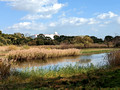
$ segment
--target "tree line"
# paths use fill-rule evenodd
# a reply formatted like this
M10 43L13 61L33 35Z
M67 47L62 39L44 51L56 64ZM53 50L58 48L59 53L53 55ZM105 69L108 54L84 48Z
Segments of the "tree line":
M94 36L87 36L89 35L83 36L63 36L65 35L57 36L58 35L54 36L54 40L49 37L45 37L44 34L39 34L36 39L35 37L34 39L30 37L25 37L25 35L20 33L9 34L5 34L1 32L3 31L0 31L0 46L5 45L55 45L66 44L64 45L71 44L76 44L86 47L90 45L91 43L106 44L109 48L112 43L115 47L119 47L120 45L120 36L114 36L116 37L109 36L105 36L104 40L100 38L98 38Z

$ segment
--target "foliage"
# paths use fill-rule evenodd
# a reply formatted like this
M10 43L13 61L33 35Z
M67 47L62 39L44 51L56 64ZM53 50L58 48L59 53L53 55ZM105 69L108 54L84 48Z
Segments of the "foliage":
M111 36L106 36L104 40L108 47L110 47L110 42L114 41L113 40L113 37Z
M29 49L31 48L27 45L23 45L22 48L23 49Z
M89 46L93 43L104 44L104 43L109 47L114 45L115 47L119 47L120 45L120 36L114 36L116 37L109 36L105 36L104 42L101 38L98 38L94 36L68 36L62 35L58 36L56 35L55 34L54 39L49 38L51 37L46 37L44 36L46 35L42 34L37 35L37 37L33 39L34 38L29 37L25 37L25 35L21 33L7 34L2 33L2 31L0 31L0 46L7 45L28 45L32 46L37 45L67 45L71 44L75 45L75 44L79 45L80 43L80 47L82 45L84 45L84 49L85 48L91 47Z
M18 47L14 45L9 45L11 46L8 46L7 50L10 51L17 50L18 48Z
M115 36L113 39L114 47L120 47L120 36Z
M100 44L104 42L101 38L98 38L94 36L89 37L92 39L94 43L99 43Z

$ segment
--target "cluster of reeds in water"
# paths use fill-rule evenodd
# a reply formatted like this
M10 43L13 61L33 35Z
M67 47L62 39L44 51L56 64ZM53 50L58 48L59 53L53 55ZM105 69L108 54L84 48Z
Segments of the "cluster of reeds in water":
M10 71L11 65L12 64L8 63L7 59L2 59L4 60L0 59L1 60L0 63L0 79L3 79L10 75Z
M60 57L67 56L71 56L80 55L80 50L76 49L63 49L65 50L59 49L48 49L40 48L42 49L38 48L29 48L31 49L21 50L11 51L7 56L9 60L13 59L18 61L27 60L43 59L51 58Z
M120 66L120 51L116 51L112 52L107 55L108 65L113 67L114 66Z

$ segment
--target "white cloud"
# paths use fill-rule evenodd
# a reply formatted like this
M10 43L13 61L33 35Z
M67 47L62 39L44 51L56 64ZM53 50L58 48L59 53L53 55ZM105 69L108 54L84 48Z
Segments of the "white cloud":
M102 19L112 18L118 16L118 15L110 11L107 13L103 13L97 16L97 18Z
M15 9L29 12L30 14L22 18L23 19L31 19L29 20L33 19L31 20L35 19L38 19L51 17L51 16L59 11L64 5L65 4L58 3L58 0L51 0L53 1L49 0L0 0L1 1L7 1L7 4L11 6L11 7ZM38 14L39 15L34 15L34 14ZM45 16L45 17L42 16L46 15Z
M25 16L22 18L20 19L23 20L31 20L44 19L48 19L52 17L51 15L40 15L36 14L38 15L29 15Z
M98 24L100 21L95 20L97 19L91 18L90 17L88 24Z
M116 15L118 16L115 16L115 18L110 18L111 17L113 17L113 15L110 16L109 16L108 15L109 19L105 18L107 19L99 19L98 16L89 18L75 17L67 17L69 18L62 17L55 21L41 23L37 22L23 22L15 24L12 26L8 27L9 30L20 31L20 32L23 31L29 31L29 32L33 31L50 30L48 31L53 30L61 30L67 28L68 32L70 28L71 29L76 30L79 28L82 29L83 26L83 28L87 28L86 30L88 29L92 31L99 31L99 28L105 28L111 26L112 23L116 24L119 23L120 25L120 16ZM33 17L35 16L30 16L31 15L27 16L27 18L29 17L29 19L36 19L36 17L39 18L43 18L45 17L47 18L51 17L49 15L47 16L44 15L44 17L42 16L43 15L39 16L40 15Z
M118 24L120 24L120 18L119 16L117 20Z
M56 25L57 24L53 22L48 25L51 27L55 27Z
M63 18L59 20L59 23L63 24L61 25L69 24L76 25L80 25L85 24L88 20L85 18L72 17L70 18Z
M7 28L9 30L20 31L31 30L35 31L33 30L39 30L37 31L41 30L45 30L46 28L46 26L45 25L41 23L29 22L19 22L21 23L14 24L14 25Z
M86 24L92 25L93 24L98 24L102 21L100 21L95 18L83 18L75 17L71 17L69 18L62 18L59 20L59 24L66 25L64 24L69 24L78 26Z

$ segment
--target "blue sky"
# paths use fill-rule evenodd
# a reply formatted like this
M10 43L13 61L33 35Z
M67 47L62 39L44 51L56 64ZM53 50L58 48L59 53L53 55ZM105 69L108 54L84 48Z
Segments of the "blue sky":
M116 35L120 35L120 0L0 0L0 30L1 30L5 33L13 33L17 32L26 33L37 34L42 33L47 34L54 33L56 30L59 34L68 35L88 35L92 36L92 35L103 38L104 36L109 35L115 36Z

